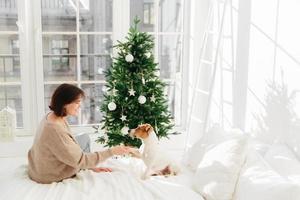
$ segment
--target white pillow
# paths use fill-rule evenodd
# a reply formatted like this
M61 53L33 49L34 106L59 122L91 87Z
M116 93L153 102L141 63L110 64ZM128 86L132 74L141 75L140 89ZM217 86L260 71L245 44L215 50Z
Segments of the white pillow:
M198 167L195 177L194 184L194 189L202 195L207 200L231 200L234 192L237 179L241 168L245 160L247 141L246 137L242 137L228 140L217 145L208 151L204 156Z
M227 140L239 137L244 137L244 134L240 131L236 129L232 129L231 131L227 132L226 132L220 128L222 127L215 126L203 135L203 137L194 144L193 145L184 156L183 162L190 170L195 171L196 171L198 166L204 155L208 150L212 148L218 144Z
M291 180L296 182L300 184L300 162L294 154L286 145L282 144L277 144L272 146L266 154L265 159L272 168L278 173L282 176L289 178Z
M300 186L284 178L274 171L258 153L254 151L250 151L252 152L247 156L247 160L242 170L236 187L236 191L233 199L236 200L300 200Z

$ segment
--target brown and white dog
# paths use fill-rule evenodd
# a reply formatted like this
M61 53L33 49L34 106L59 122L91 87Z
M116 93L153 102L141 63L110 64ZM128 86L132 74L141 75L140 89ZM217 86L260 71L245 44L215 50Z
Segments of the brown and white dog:
M153 128L150 124L144 124L140 125L136 128L131 130L130 132L130 136L139 138L143 141L144 145L144 149L142 155L138 152L136 152L134 156L142 159L147 167L142 177L143 179L147 179L151 176L161 175L165 176L176 175L179 173L180 169L178 165L168 157L164 151L160 148L158 138Z

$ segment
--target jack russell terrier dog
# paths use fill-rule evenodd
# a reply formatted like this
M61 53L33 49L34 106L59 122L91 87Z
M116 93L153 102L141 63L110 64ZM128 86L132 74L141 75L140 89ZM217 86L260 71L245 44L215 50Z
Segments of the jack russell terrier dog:
M140 158L143 160L146 166L146 170L141 178L145 179L149 178L151 176L163 175L164 176L176 175L179 173L180 169L178 165L168 157L164 151L160 148L158 138L153 128L150 124L141 124L143 125L139 125L136 129L131 130L129 135L132 137L136 137L142 140L144 144L144 150L142 154L139 151L135 152L133 156Z

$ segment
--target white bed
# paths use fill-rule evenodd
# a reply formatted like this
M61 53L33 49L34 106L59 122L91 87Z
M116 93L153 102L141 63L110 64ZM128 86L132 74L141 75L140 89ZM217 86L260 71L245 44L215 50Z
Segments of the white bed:
M184 169L180 176L167 178L161 177L152 177L148 180L142 180L139 178L144 166L141 160L133 158L126 158L110 159L102 165L113 168L115 172L109 173L96 173L89 170L83 170L74 178L65 180L59 183L45 184L39 184L30 180L27 175L27 161L26 157L15 157L13 158L0 158L0 199L15 200L19 199L22 200L42 200L49 199L53 200L60 199L70 199L74 200L79 199L102 199L111 200L120 199L124 200L128 199L132 200L137 199L176 199L203 200L200 194L193 191L191 187L191 181L192 173Z
M184 156L182 151L176 150L170 152L174 153L173 157L178 159L182 157L184 162L192 171L184 169L182 173L178 176L166 178L162 177L153 177L145 181L141 180L140 176L145 167L142 161L134 158L126 158L110 159L102 165L115 169L113 173L97 173L87 170L81 171L76 178L66 180L62 182L45 185L35 183L28 178L26 171L27 160L25 154L24 145L19 145L18 141L12 146L5 144L0 144L0 200L42 200L49 199L53 200L60 199L101 199L110 200L119 199L126 200L156 199L213 200L300 200L300 182L299 135L291 137L291 142L270 145L263 143L255 138L251 138L247 135L240 132L233 131L221 133L217 131L210 132L194 144ZM29 140L27 147L31 144Z

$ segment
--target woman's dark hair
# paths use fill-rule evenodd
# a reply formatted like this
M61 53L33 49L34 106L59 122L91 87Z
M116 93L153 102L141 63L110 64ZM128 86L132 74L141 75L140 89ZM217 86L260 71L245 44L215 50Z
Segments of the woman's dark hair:
M67 115L66 111L64 107L66 105L71 103L79 98L84 97L84 91L77 87L73 85L69 84L61 84L61 85L57 87L52 96L49 108L54 112L56 116L61 116L63 117Z

